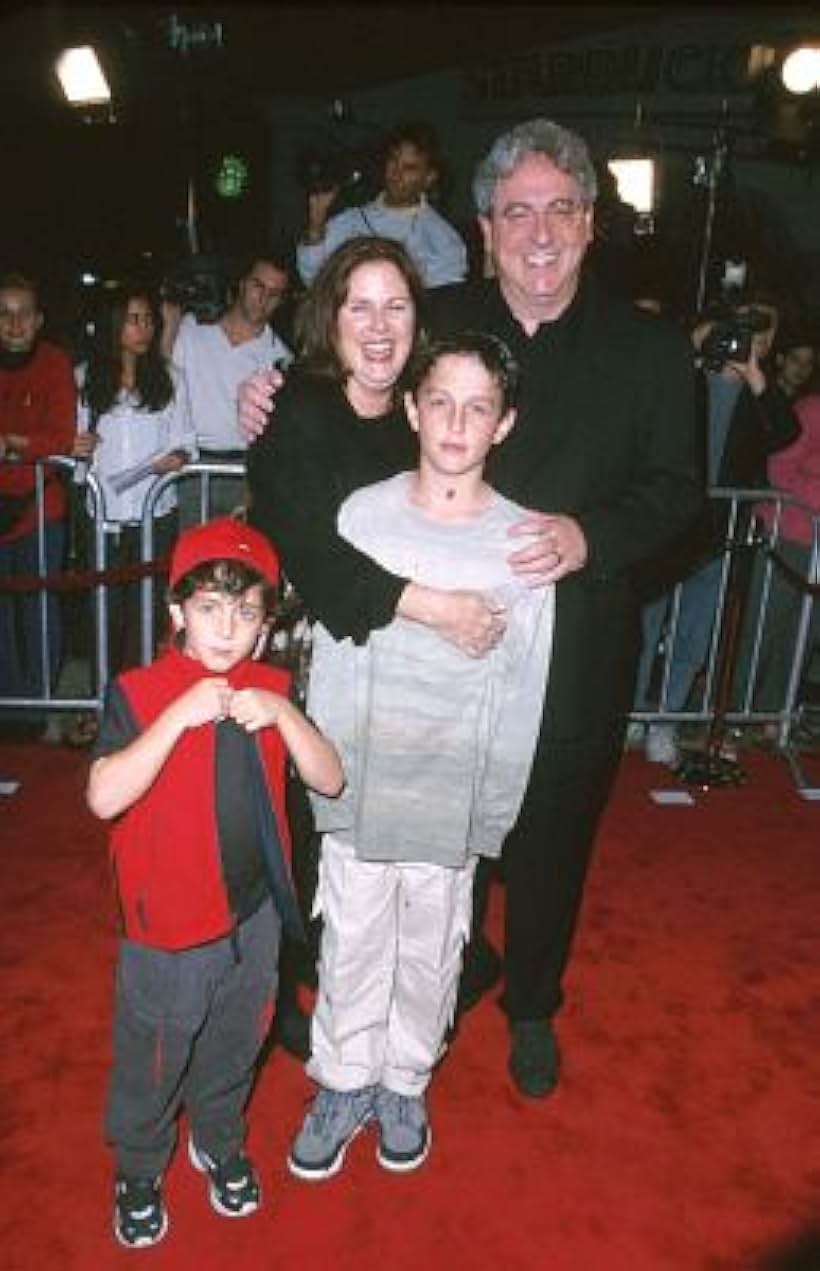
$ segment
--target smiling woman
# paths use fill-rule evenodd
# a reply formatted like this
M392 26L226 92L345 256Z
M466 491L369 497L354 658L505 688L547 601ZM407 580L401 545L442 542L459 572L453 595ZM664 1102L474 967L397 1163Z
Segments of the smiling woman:
M304 300L297 324L298 362L276 402L276 425L248 451L248 477L252 498L251 519L268 534L281 552L286 573L311 611L338 625L369 623L369 611L375 603L381 622L388 621L405 581L394 578L376 602L365 603L367 564L359 568L359 555L336 539L336 514L341 501L358 486L382 479L413 463L414 446L399 400L399 382L415 343L421 288L415 268L401 246L391 240L369 237L348 241L327 261Z
M496 619L486 599L476 593L436 591L390 573L339 537L335 520L342 501L358 487L378 481L415 465L416 447L399 398L403 373L416 343L421 286L417 272L405 249L393 240L370 236L348 240L327 260L305 298L296 327L300 361L276 399L275 424L247 452L252 522L266 532L281 554L285 572L307 607L338 638L365 639L371 630L387 625L397 612L430 627L463 649L486 651L496 631Z

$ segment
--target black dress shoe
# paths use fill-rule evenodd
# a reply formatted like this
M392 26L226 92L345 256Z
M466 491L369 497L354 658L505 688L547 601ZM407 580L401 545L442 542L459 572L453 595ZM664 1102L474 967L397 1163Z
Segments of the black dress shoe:
M560 1063L557 1041L550 1019L512 1021L510 1026L511 1036L511 1047L509 1061L509 1070L515 1084L520 1093L531 1098L543 1098L550 1094L558 1084Z
M498 984L502 973L502 962L500 956L493 947L482 935L466 943L464 951L463 962L457 995L456 1014L460 1015L473 1008L483 996Z

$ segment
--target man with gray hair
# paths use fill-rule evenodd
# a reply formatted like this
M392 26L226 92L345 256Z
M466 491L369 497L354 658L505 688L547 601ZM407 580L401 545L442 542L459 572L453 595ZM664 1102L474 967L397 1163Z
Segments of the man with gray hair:
M700 508L703 495L696 455L692 358L686 337L670 324L611 298L582 266L593 232L596 175L583 139L549 120L535 118L500 136L477 168L474 192L482 235L496 276L430 292L427 324L436 335L467 328L490 331L508 344L522 368L518 428L492 456L487 475L496 489L532 511L511 533L510 568L533 583L557 583L555 640L539 740L524 804L503 851L507 891L504 1004L511 1031L510 1072L519 1091L534 1098L548 1095L558 1081L559 1055L552 1020L563 1000L562 986L595 833L617 768L638 648L638 616L631 577L634 567L685 530ZM270 380L246 385L239 400L245 430L258 431L272 395ZM473 962L468 945L465 975Z

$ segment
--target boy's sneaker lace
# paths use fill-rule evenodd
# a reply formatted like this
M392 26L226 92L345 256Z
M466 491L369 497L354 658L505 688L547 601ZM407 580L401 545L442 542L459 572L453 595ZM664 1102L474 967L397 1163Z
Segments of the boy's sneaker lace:
M423 1163L429 1152L432 1138L424 1100L419 1096L405 1096L380 1086L376 1092L374 1104L380 1130L380 1140L377 1156L379 1164L385 1169L397 1172L411 1171Z
M255 1168L247 1156L238 1151L220 1163L193 1143L193 1139L189 1137L188 1146L190 1163L200 1172L207 1173L209 1180L209 1199L214 1210L222 1216L234 1218L249 1216L260 1207L262 1199L261 1188Z
M287 1163L291 1174L306 1180L321 1180L331 1177L341 1169L348 1145L373 1116L373 1088L369 1087L347 1092L341 1092L322 1087L318 1091L291 1148Z
M129 1248L147 1247L158 1243L164 1236L168 1228L168 1218L160 1190L160 1179L149 1179L118 1176L115 1182L115 1204L113 1226L115 1235L120 1244Z

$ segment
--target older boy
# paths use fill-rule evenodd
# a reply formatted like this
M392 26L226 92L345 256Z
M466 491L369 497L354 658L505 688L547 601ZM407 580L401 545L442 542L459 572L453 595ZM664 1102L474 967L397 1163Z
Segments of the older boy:
M490 335L467 333L431 345L419 358L405 406L420 443L420 467L354 493L339 511L340 534L392 571L433 587L481 589L508 611L507 631L499 647L483 659L469 656L419 625L398 618L359 647L316 626L309 689L309 712L339 747L347 778L346 792L336 805L314 797L317 827L324 832L317 904L325 918L309 1072L321 1087L290 1152L289 1167L299 1178L324 1179L340 1169L349 1140L374 1116L379 1124L378 1162L386 1169L403 1172L420 1166L432 1140L423 1096L453 1014L462 948L470 926L472 881L478 855L497 856L523 798L539 724L552 634L553 589L528 589L509 572L507 530L523 515L520 508L497 495L482 478L486 455L514 426L517 367L503 343Z

